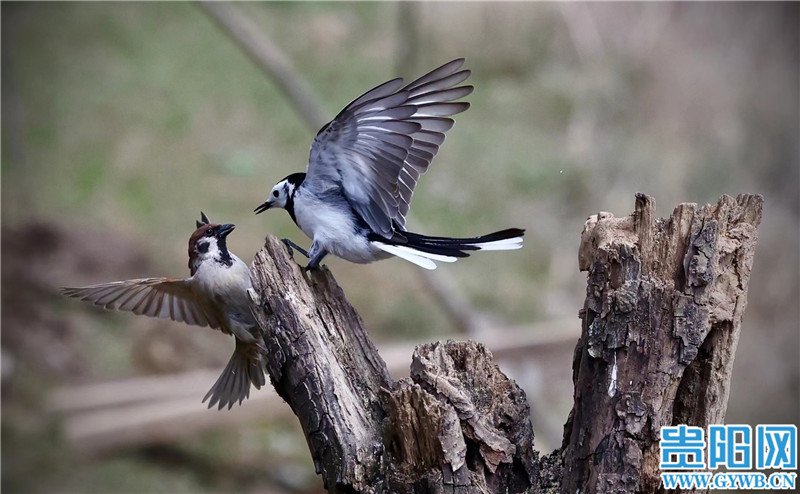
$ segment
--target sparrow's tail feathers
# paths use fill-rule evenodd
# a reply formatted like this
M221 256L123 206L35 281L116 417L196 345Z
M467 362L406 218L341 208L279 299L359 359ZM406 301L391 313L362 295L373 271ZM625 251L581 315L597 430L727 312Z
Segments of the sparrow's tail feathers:
M218 404L218 409L222 410L226 406L230 409L237 401L240 405L249 395L251 383L258 389L266 383L265 372L266 358L253 348L253 344L245 343L236 338L236 347L232 356L219 378L205 396L203 402L210 399L208 408L212 408Z
M454 262L460 258L470 256L469 251L492 250L513 250L522 248L524 229L511 228L478 237L468 238L458 238L427 236L408 232L402 232L402 236L397 239L374 239L373 243L380 249L409 261L422 267L431 270L436 268L434 261L449 262Z

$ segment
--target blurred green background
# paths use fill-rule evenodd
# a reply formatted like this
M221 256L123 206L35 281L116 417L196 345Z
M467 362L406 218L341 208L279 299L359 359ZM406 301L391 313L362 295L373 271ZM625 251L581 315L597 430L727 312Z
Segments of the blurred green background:
M237 4L277 45L318 95L330 117L363 91L398 75L411 78L453 58L465 56L475 91L431 169L417 188L409 227L430 234L468 236L514 226L528 229L524 249L439 266L448 287L503 326L572 318L563 332L577 336L586 276L577 270L577 250L584 219L599 210L628 215L638 190L656 197L664 217L680 202L715 203L721 194L761 193L766 203L732 387L728 423L798 423L800 395L798 308L800 268L800 125L798 4L308 3ZM48 411L47 394L60 386L223 366L232 342L210 331L98 310L58 296L55 288L137 277L186 275L186 242L202 209L215 221L237 224L228 246L249 264L267 232L309 245L286 213L251 214L279 178L305 168L312 135L282 93L198 7L189 3L2 3L2 490L6 492L319 492L321 485L293 418L267 418L194 435L177 443L140 446L93 457L65 438L60 415ZM364 267L332 259L326 260L378 343L436 340L459 330L431 295L414 266L396 259ZM549 416L543 437L558 437L571 403L570 351L545 367L509 362L511 373ZM544 389L549 370L565 378L557 389ZM547 452L558 445L545 441L537 444Z

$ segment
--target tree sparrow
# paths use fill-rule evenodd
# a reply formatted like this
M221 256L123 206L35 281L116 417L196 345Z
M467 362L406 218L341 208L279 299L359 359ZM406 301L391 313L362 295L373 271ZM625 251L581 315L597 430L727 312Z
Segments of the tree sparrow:
M170 319L191 325L211 327L235 337L235 349L229 362L220 376L204 398L203 403L210 398L209 409L218 403L221 410L226 404L230 410L236 400L240 403L249 396L251 382L259 390L265 383L266 351L263 344L263 333L251 312L247 292L252 287L248 265L227 250L226 238L234 229L234 224L213 224L201 211L202 221L197 221L197 230L190 236L188 249L190 277L185 279L163 278L146 278L100 284L79 288L62 288L64 294L110 309L130 311L138 315Z

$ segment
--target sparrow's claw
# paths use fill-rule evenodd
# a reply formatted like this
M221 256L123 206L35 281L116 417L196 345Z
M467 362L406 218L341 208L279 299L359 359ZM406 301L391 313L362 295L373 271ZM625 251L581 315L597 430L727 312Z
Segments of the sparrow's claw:
M287 248L289 255L293 257L294 250L296 250L304 256L308 258L309 256L308 252L300 247L289 239L283 239L281 240Z

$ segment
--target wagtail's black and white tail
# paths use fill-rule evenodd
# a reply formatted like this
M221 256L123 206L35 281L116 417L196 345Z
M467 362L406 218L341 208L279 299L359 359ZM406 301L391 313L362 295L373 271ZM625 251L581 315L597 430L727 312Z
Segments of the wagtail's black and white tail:
M523 229L510 229L474 238L433 237L406 232L405 226L414 190L421 175L427 171L454 123L453 117L469 108L469 103L461 100L473 92L473 86L464 84L471 72L462 68L465 59L454 59L406 85L401 79L393 79L368 91L348 105L317 134L311 148L306 173L292 173L272 187L267 200L255 209L256 214L275 207L287 209L295 223L312 241L307 269L315 268L329 252L348 261L365 264L395 255L427 269L436 269L435 261L452 262L477 250L512 250L522 247Z
M522 248L524 229L511 228L478 237L470 238L456 238L429 236L406 232L393 239L376 238L372 239L372 243L383 251L404 259L427 269L437 269L434 261L449 262L454 262L460 258L470 256L469 251L496 250L513 250Z

